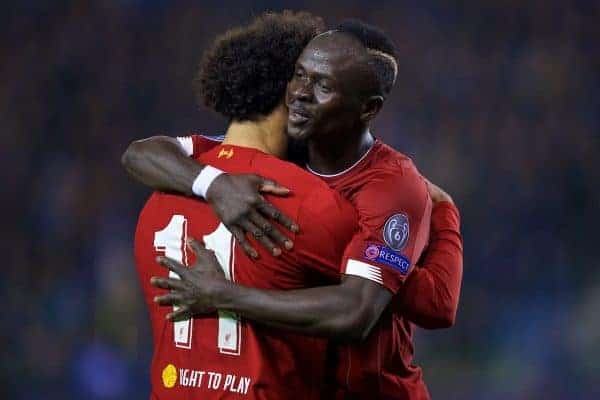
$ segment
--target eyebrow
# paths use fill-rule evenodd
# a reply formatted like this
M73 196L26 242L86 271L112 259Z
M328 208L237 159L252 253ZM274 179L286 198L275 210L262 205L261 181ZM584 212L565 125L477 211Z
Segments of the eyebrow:
M335 79L334 75L320 72L313 69L310 70L308 69L298 61L296 63L296 68L300 67L301 68L305 71L310 73L310 75L312 75L320 79L324 79L323 78L335 81Z

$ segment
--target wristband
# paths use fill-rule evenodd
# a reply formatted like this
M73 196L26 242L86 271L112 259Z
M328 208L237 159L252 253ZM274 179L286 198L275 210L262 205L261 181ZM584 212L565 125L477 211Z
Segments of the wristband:
M208 165L206 165L200 172L193 182L192 187L192 191L195 195L200 197L204 199L206 197L206 193L209 187L216 178L225 172L221 170Z

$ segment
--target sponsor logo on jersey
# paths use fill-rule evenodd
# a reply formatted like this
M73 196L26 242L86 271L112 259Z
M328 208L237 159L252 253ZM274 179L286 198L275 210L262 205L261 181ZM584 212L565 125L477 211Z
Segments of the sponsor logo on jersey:
M251 378L246 376L239 376L235 374L182 368L177 369L173 364L167 364L162 372L162 381L165 388L174 388L178 383L180 387L200 388L207 390L222 391L247 395L252 382Z
M177 381L177 371L176 367L172 364L169 364L163 369L162 374L162 379L163 385L167 388L173 388L175 385Z
M405 256L395 251L390 247L374 244L369 244L365 250L364 256L367 260L382 263L395 269L403 275L407 275L410 268L410 260Z
M409 239L409 221L407 216L402 213L398 213L389 217L384 226L383 231L383 238L386 244L392 249L396 251L400 251L404 249Z
M224 157L228 159L230 159L234 154L234 149L232 148L228 149L222 148L219 153L218 156L218 158L222 158Z

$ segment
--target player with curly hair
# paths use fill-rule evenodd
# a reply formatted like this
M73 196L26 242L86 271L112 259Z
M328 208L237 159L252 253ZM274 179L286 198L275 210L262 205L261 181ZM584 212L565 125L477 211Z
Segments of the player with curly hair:
M176 400L198 398L292 399L299 394L306 399L320 398L325 381L328 340L279 330L242 320L237 315L226 312L212 313L202 318L184 318L173 323L165 318L170 310L155 303L154 298L164 292L151 285L151 276L164 276L164 269L157 263L156 256L166 256L186 265L195 256L189 251L187 238L198 237L221 259L221 273L242 285L274 290L296 289L336 283L344 248L356 229L356 213L350 204L318 178L296 166L280 159L285 155L287 111L280 95L286 84L285 80L261 83L271 73L292 74L279 64L285 61L290 65L313 35L319 20L304 13L302 17L287 13L278 18L273 15L264 16L249 27L228 32L218 40L201 63L199 83L205 90L203 99L224 114L232 118L223 141L216 146L214 141L203 139L196 147L204 143L207 150L196 159L228 173L246 174L255 173L277 180L293 190L293 197L272 199L273 203L304 226L301 232L294 234L295 250L273 258L261 247L258 260L250 259L237 244L232 234L218 219L207 204L188 197L156 191L146 203L139 217L135 237L135 255L137 270L151 318L154 341L154 354L151 367L152 399ZM225 64L234 61L233 57L267 57L266 67L228 70L230 80L209 83L216 56ZM251 101L240 101L239 91L244 83L252 87ZM255 53L251 49L270 48L265 54ZM175 280L175 286L181 287L182 280Z
M282 94L293 74L293 67L303 48L313 37L322 32L324 26L321 19L305 12L285 11L281 13L268 13L256 18L249 26L233 28L216 38L211 47L203 54L194 83L195 90L198 101L220 114L236 121L257 120L269 115L283 100Z
M306 12L285 11L281 13L266 13L258 17L248 26L231 29L218 37L204 54L194 81L194 86L198 102L229 118L234 123L253 123L260 122L279 106L282 118L287 118L283 97L287 83L292 77L295 61L311 39L324 30L323 20ZM194 153L199 154L198 147L190 137L173 138L165 136L156 136L131 143L123 155L122 162L124 166L133 177L148 186L158 190L165 190L203 198L210 204L219 218L232 233L245 252L252 257L258 256L256 250L246 238L244 232L255 232L259 242L274 255L281 254L281 245L288 249L294 244L272 220L293 233L299 229L291 219L265 199L259 192L285 196L290 191L272 180L252 174L230 174L187 157ZM286 152L287 139L278 133L270 136L266 144L272 150ZM204 148L222 137L203 137L199 141Z

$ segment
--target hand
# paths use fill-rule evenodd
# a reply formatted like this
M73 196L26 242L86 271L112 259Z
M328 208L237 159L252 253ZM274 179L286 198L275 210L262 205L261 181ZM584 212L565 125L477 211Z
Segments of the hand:
M299 228L292 220L271 204L266 201L260 192L283 196L289 194L289 189L282 187L275 182L256 175L241 175L221 174L210 185L206 194L206 199L218 217L234 236L247 255L253 258L258 258L258 253L250 244L245 235L248 231L256 240L269 250L272 255L277 256L281 254L281 250L278 245L283 245L288 250L293 247L293 242L271 223L268 218L277 222L293 232L298 232Z
M215 311L213 300L219 289L219 285L226 281L223 271L213 252L209 250L193 239L188 239L188 246L196 256L196 263L188 268L176 261L166 257L157 257L157 262L178 275L182 279L151 277L151 284L158 288L171 290L170 293L155 297L154 301L161 306L179 306L179 308L167 315L167 319L174 320L193 315L204 314Z
M449 202L454 204L453 200L450 195L438 186L434 184L425 178L428 190L434 204L445 201Z

